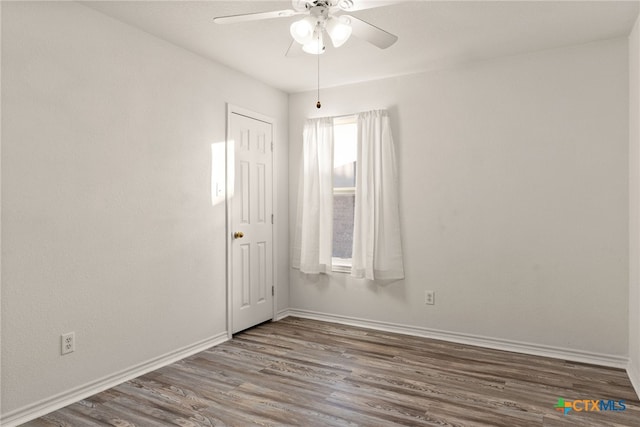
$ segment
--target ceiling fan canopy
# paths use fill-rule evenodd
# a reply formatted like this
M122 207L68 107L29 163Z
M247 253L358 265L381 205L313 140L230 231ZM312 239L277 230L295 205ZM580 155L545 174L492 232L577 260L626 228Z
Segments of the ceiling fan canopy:
M293 22L290 26L290 33L294 41L287 54L296 49L292 49L297 42L303 51L310 54L322 54L325 50L325 34L329 36L333 46L337 48L343 45L352 35L369 42L382 49L387 48L397 42L397 36L392 34L358 18L342 13L367 9L396 3L400 0L292 0L292 9L276 11L226 16L214 18L214 23L225 24L294 16L299 15L307 15L301 19Z

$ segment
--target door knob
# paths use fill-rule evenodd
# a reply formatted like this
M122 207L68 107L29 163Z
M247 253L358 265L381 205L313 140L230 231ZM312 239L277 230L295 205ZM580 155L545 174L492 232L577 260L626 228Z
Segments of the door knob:
M243 232L235 232L234 234L234 238L236 239L243 238L244 235Z

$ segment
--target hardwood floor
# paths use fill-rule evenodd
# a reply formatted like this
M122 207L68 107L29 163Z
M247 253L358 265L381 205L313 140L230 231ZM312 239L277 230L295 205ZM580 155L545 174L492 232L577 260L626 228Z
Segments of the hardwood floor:
M251 425L340 426L434 425L443 426L640 426L640 405L625 371L541 357L524 355L317 321L289 317L278 322L264 324L236 335L233 340L98 394L26 424L30 426L145 426L168 425L191 426L246 426ZM572 411L565 415L554 408L560 397L568 401L581 400L624 400L626 411Z

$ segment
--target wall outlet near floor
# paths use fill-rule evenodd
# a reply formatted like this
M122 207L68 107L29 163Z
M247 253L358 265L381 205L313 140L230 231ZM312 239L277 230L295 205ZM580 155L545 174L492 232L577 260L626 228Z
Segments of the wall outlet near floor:
M62 334L61 337L61 355L63 355L74 352L75 350L75 332L68 332L70 333Z
M435 291L425 291L425 304L428 305L434 305L435 303Z

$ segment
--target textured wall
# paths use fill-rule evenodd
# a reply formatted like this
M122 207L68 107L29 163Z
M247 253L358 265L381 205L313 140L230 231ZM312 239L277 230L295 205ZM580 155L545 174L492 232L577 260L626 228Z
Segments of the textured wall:
M225 196L211 199L211 172L224 165L222 149L212 163L212 148L225 143L226 101L277 119L276 164L287 165L287 95L73 2L2 2L2 410L4 414L217 335L226 330L225 247ZM287 308L287 228L283 226L277 240L281 243L279 309ZM60 357L60 333L76 331L76 353ZM282 224L287 224L287 193L281 190L277 203ZM287 168L280 168L276 180L278 187L287 188Z
M459 65L453 68L321 91L322 111L316 112L313 91L290 96L290 171L298 171L303 121L306 117L340 115L388 107L398 152L401 212L406 280L384 285L368 283L339 274L311 281L296 271L291 272L291 304L293 308L516 341L623 357L627 355L628 259L628 90L627 37L582 45ZM436 290L436 306L424 306L424 290ZM290 195L297 195L297 174L291 173ZM293 196L290 213L297 212Z

